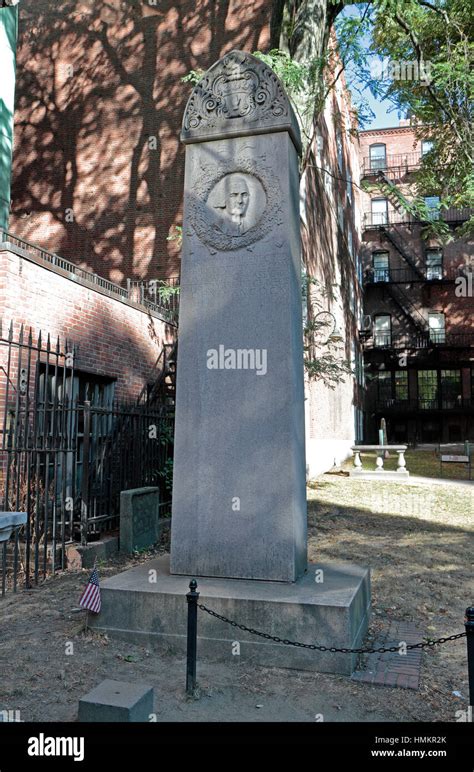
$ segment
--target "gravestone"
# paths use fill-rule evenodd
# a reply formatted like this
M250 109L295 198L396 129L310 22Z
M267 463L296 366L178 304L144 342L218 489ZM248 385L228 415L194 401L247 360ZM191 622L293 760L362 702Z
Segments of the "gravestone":
M159 487L143 487L142 488L132 489L122 491L120 497L120 551L130 554L134 551L150 547L158 541L160 534L159 511Z
M298 154L301 146L297 121L280 83L271 69L249 54L233 50L213 66L192 93L185 112L182 134L186 153L175 442L171 562L171 573L269 580L294 581L306 570L306 529L304 405Z
M304 411L298 155L300 144L297 124L280 82L266 65L247 53L232 51L211 67L191 93L184 117L182 137L186 145L185 187L178 360L171 559L165 554L101 582L102 612L88 619L93 628L115 637L178 652L186 652L187 618L186 596L191 578L197 578L201 600L217 614L280 638L328 647L324 652L289 646L239 630L239 658L232 657L236 630L217 617L198 612L198 659L249 662L264 665L351 674L357 655L329 652L330 647L356 648L363 640L370 614L370 570L350 564L307 564L304 432Z

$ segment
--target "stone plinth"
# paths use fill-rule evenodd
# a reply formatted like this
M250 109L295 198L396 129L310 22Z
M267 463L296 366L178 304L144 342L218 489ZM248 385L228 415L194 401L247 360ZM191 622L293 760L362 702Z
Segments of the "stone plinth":
M153 711L153 689L146 685L107 679L102 682L79 701L78 721L83 722L148 722L150 715Z
M210 578L198 580L199 601L213 610L246 626L289 640L340 647L355 648L361 644L368 625L370 604L370 584L369 569L347 564L310 564L307 573L294 583L268 582ZM136 642L170 652L184 653L186 649L187 604L186 599L190 577L170 575L167 555L107 579L101 583L102 607L100 615L89 615L90 626L113 637ZM239 662L306 670L350 674L356 665L356 655L311 651L271 642L239 630L198 610L198 660ZM233 642L240 642L240 655L235 658L232 653ZM150 581L150 571L156 571L156 581Z

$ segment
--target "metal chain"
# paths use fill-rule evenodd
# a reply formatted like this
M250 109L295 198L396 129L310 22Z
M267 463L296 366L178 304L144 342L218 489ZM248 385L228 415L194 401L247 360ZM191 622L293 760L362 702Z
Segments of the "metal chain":
M327 647L323 645L312 644L308 644L292 641L268 634L245 626L227 618L208 608L203 604L198 604L198 608L204 611L210 615L241 630L277 643L323 652L340 653L366 654L396 652L400 652L400 646L383 647L362 649L363 648L347 648ZM436 640L432 640L406 645L406 650L418 649L422 649L426 647L431 647L467 636L467 632L463 632L447 637L443 637Z

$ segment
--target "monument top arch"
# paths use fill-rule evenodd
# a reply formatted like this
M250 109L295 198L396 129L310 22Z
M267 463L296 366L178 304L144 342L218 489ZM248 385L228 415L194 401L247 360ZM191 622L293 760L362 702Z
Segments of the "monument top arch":
M234 50L226 54L205 73L193 90L187 103L182 124L181 139L186 144L211 140L258 134L288 131L299 155L302 147L298 123L293 109L280 81L274 72L263 62L247 52Z

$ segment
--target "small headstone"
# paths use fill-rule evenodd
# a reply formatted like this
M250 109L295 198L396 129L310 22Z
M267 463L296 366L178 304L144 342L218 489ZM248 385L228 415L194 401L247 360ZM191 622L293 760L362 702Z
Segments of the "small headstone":
M120 499L120 551L130 554L134 551L150 547L158 541L160 533L159 524L159 489L155 487L144 487L122 491Z

